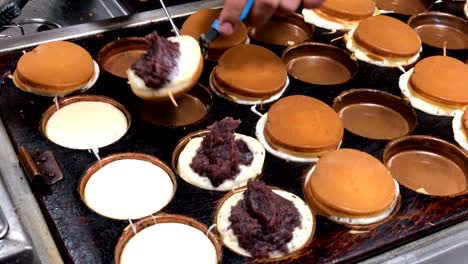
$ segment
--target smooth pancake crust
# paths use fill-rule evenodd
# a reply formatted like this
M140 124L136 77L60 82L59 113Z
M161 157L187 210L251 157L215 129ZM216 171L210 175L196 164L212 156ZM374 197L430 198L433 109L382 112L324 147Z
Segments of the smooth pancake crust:
M326 0L322 5L319 10L328 15L334 17L350 20L358 20L366 18L371 16L374 14L376 7L373 0Z
M15 73L16 76L21 83L27 86L59 92L66 90L79 88L91 80L94 74L94 63L92 58L86 50L79 46L73 43L64 41L57 41L40 45L31 51L25 54L19 59Z
M281 59L272 52L260 46L246 44L242 44L234 47L225 52L219 60L218 65L214 71L214 77L221 86L234 92L241 95L253 97L269 97L281 91L287 81L287 70Z
M378 55L392 57L410 57L418 54L421 48L421 41L416 31L406 24L394 18L380 15L368 18L362 21L356 29L353 36L354 40L361 46Z
M468 104L468 66L462 62L450 57L444 56L433 56L420 61L416 65L409 81L412 89L416 92L427 98L440 103L462 105Z
M296 151L305 152L317 152L336 149L342 140L344 130L342 122L337 113L325 103L311 97L300 95L295 95L286 97L276 102L269 111L265 128L265 135L270 144Z
M390 207L394 203L395 197L395 184L390 172L379 160L368 154L357 150L349 149L340 149L324 155L318 162L306 186L307 192L312 196L316 203L344 215L361 216L376 215Z

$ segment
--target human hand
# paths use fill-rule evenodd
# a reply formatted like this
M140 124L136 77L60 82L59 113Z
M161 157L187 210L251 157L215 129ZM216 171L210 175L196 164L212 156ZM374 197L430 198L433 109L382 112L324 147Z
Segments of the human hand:
M256 26L261 25L268 21L275 13L282 12L295 12L302 2L305 8L315 8L321 5L324 0L255 0L254 4L250 12L246 21L247 24ZM247 0L224 0L224 8L220 16L220 29L223 34L229 35L233 33L235 29L235 25L239 22L240 15L243 9L246 4Z

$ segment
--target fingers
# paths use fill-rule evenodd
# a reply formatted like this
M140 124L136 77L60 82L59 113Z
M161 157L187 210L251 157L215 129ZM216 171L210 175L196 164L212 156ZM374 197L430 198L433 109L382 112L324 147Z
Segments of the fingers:
M279 13L288 13L295 12L299 7L301 3L301 0L282 0L279 7Z
M224 7L220 15L219 21L220 23L220 29L223 34L229 35L233 33L235 29L235 25L240 22L240 16L245 5L247 1L248 0L225 0L224 3Z
M282 0L256 0L252 8L246 21L246 24L258 26L263 24L269 20L270 18L278 9Z
M317 8L325 1L323 0L303 0L304 4L304 7L307 8Z

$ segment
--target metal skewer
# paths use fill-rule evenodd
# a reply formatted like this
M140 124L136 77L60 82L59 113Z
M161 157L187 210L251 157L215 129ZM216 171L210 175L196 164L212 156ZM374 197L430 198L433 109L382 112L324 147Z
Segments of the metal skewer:
M172 17L169 12L163 0L160 0L161 5L171 25L177 37L180 37L179 30L175 24L172 18Z

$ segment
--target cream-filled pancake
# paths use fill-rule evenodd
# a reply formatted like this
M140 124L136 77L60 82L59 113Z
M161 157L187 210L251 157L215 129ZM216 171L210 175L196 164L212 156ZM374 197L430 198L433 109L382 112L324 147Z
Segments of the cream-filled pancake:
M198 40L201 34L210 30L212 24L220 15L222 9L201 9L189 16L182 26L180 33L182 35L188 35ZM238 23L235 27L234 33L230 35L221 35L213 41L210 44L208 48L208 60L216 60L226 51L230 48L240 44L245 44L248 40L247 31L246 26L242 23Z
M308 206L297 196L286 191L268 187L262 181L250 181L247 188L240 189L227 195L219 204L215 215L216 227L225 246L236 253L242 256L266 259L275 259L289 256L303 248L312 240L315 224L314 218ZM263 230L260 235L250 235L259 228Z
M86 90L93 86L99 75L99 66L93 60L90 54L83 48L73 43L65 41L56 41L40 45L25 54L19 59L16 70L13 75L13 81L18 88L24 91L39 95L54 97L58 96L61 97L76 91Z
M127 70L128 80L133 92L140 98L150 100L169 100L170 96L177 97L191 89L199 79L201 75L203 67L203 59L199 45L197 40L189 36L172 37L167 39L160 37L155 32L146 36L146 40L150 48L148 52L135 62L130 69Z
M346 46L354 54L357 59L379 66L386 67L397 67L409 65L417 61L422 50L422 46L421 41L415 30L397 19L391 17L379 15L363 20L356 29L350 31L346 37Z
M262 47L254 45L239 45L230 49L222 55L210 78L210 83L216 92L225 94L236 102L248 101L255 105L259 101L266 101L272 98L277 98L283 93L286 88L288 80L286 66L282 63L281 59L272 52Z
M306 22L321 28L332 30L349 30L357 27L360 21L366 18L373 16L377 11L374 1L370 0L327 0L322 4L320 8L314 9L303 9L302 13Z
M207 236L200 230L187 224L177 223L157 223L140 231L129 240L123 248L120 258L119 264L143 264L166 263L179 263L208 264L218 264L216 248Z
M468 66L462 62L450 57L444 56L433 56L425 59L417 63L415 67L401 76L399 82L399 86L402 92L415 108L432 115L454 116L457 110L463 109L468 103L468 94L467 90L468 74Z
M96 212L106 217L119 220L138 219L148 216L157 212L167 205L173 197L175 187L167 171L155 164L137 157L133 159L129 158L119 159L106 164L100 168L90 176L85 185L82 199L83 199L87 206Z
M261 174L265 158L265 150L260 142L251 137L234 133L240 121L230 118L226 118L221 121L214 124L208 128L208 133L201 137L192 138L185 146L179 155L177 163L177 171L181 178L193 185L207 190L228 191L238 187L246 186L248 180L255 178Z
M316 210L322 215L336 222L345 224L356 225L367 225L376 223L381 221L388 217L394 210L397 204L399 193L399 185L392 177L389 170L379 161L370 155L361 151L349 149L341 149L325 154L317 163L306 175L306 180L304 191L306 199L310 206Z
M337 149L339 146L343 137L344 130L342 122L337 113L330 107L324 103L311 97L300 95L295 95L286 97L276 102L264 116L258 121L256 134L258 138L269 152L281 158L289 159L300 162L306 162L315 160L326 152Z
M126 115L120 109L109 103L97 101L79 101L64 106L53 113L47 121L43 132L49 140L63 147L74 149L81 149L81 150L102 148L109 145L117 141L124 136L128 129L129 122Z

